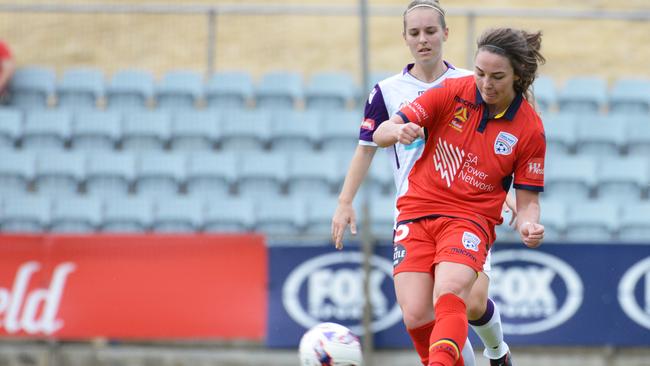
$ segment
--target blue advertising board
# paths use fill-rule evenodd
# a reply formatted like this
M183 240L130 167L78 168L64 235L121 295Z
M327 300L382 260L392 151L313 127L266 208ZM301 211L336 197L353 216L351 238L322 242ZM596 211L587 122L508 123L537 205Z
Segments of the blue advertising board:
M492 263L490 295L500 309L506 341L511 345L650 346L650 245L608 244L597 245L583 244L546 244L534 250L518 245L499 244L492 252ZM293 246L273 246L269 248L269 303L266 341L269 347L295 347L306 329L320 322L330 321L346 325L358 334L362 333L361 322L363 305L362 256L356 246L338 252L329 245L317 246ZM373 306L373 327L375 345L379 348L397 348L412 347L401 320L401 313L395 298L392 282L392 246L379 244L371 262L372 268L370 280L371 302ZM470 338L478 349L482 343L470 330Z

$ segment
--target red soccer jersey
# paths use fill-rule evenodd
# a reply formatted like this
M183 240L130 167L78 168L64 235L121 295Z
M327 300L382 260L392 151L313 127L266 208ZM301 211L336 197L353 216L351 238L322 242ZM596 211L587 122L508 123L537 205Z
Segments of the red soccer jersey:
M4 41L0 40L0 60L11 59L12 57L11 51L10 50L8 46Z
M517 95L505 113L499 118L489 118L487 108L476 86L473 75L461 78L448 80L440 86L432 88L398 112L405 122L413 122L426 128L428 133L424 152L413 168L408 178L408 191L397 200L400 222L433 215L440 215L468 219L481 226L493 243L495 238L494 227L502 222L501 209L514 174L514 188L543 192L544 175L545 137L541 120L530 104L521 95Z

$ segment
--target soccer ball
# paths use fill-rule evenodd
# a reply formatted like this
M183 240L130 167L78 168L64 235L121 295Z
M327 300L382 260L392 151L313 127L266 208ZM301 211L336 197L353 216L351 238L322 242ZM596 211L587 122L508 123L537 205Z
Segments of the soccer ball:
M347 327L334 323L321 323L308 330L301 338L299 349L300 363L301 366L362 366L362 357L361 346L358 337L353 334Z

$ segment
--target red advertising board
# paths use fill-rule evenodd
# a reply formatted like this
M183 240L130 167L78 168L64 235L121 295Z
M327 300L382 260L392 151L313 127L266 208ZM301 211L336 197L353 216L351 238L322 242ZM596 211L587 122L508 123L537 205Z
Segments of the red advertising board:
M142 235L24 236L0 235L0 336L23 337L51 337L61 339L80 339L96 337L127 339L235 339L262 340L265 332L266 318L267 253L263 237L255 235Z

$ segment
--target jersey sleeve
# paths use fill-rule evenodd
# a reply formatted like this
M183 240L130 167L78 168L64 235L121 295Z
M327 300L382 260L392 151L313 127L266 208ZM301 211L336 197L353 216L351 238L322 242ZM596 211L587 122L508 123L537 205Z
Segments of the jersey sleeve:
M370 93L365 106L363 119L360 127L359 140L360 145L378 146L373 142L373 135L374 133L381 123L389 119L387 108L385 102L380 86L377 84Z
M412 122L424 127L431 128L436 122L443 106L449 103L449 98L453 97L453 93L447 81L442 83L429 89L423 94L407 105L400 109L397 113L403 119L405 123Z
M1 60L10 59L12 58L12 54L10 49L6 43L4 41L0 40L0 58Z
M543 192L544 188L544 178L545 156L546 146L545 135L543 129L533 132L528 142L523 148L521 154L516 161L513 187L516 189L523 189L538 192Z

